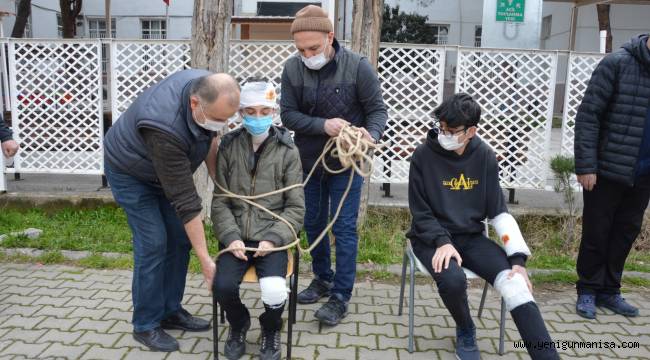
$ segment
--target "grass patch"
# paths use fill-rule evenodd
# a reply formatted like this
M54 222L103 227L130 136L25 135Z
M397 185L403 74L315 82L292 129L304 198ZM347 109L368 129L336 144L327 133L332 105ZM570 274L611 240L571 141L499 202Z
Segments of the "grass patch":
M570 284L574 284L577 280L577 275L573 272L553 272L555 273L533 274L530 275L530 279L533 285L540 285L549 283L553 283Z
M85 258L79 260L75 262L78 265L84 267L98 269L133 269L133 261L132 257L128 256L124 256L116 258L107 257L100 254L93 254Z
M81 207L55 207L44 209L0 206L0 234L20 231L30 227L43 229L43 235L35 240L20 236L12 236L0 243L0 247L10 248L25 247L47 250L39 263L58 263L64 261L59 250L84 250L96 254L104 252L114 252L131 255L132 250L131 233L122 210L110 204L95 204ZM407 209L383 208L369 208L366 222L360 226L358 262L384 265L402 263L404 235L410 226L410 215ZM525 215L517 219L533 255L528 262L528 268L547 269L558 269L574 273L579 240L566 244L562 221L558 216ZM645 224L625 265L625 271L650 272L650 218ZM133 260L115 259L105 259L97 254L83 260L81 265L94 268L130 268ZM205 226L209 252L214 255L219 251L211 226ZM192 253L190 264L191 271L200 272L200 265ZM307 248L306 233L302 231L301 247ZM307 263L311 261L311 257L305 253L300 262ZM575 231L579 234L582 226L578 220ZM372 275L381 278L381 274Z

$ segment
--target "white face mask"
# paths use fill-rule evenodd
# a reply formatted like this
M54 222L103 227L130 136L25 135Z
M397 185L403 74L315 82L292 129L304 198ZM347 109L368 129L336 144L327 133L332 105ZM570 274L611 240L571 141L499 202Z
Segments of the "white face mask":
M329 60L325 55L325 49L324 51L316 55L309 58L305 58L307 57L301 55L301 58L306 67L307 67L312 70L319 70L326 65L329 61ZM325 48L327 48L328 44L326 39Z
M465 144L458 141L461 134L451 135L444 135L440 132L437 137L439 143L441 147L445 149L445 150L452 151L456 150L460 148Z
M200 123L195 119L196 124L205 129L209 131L218 132L220 132L226 124L225 122L220 122L209 119L206 115L200 102L199 105L204 118L204 123Z

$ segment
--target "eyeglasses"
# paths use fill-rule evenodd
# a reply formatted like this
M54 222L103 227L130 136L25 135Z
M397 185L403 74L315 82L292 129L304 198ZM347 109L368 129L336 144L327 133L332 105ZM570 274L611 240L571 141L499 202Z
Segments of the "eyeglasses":
M434 124L434 128L436 132L440 134L454 136L462 132L462 133L466 133L468 129L466 128L461 129L457 130L443 130L440 125L440 121L435 120Z

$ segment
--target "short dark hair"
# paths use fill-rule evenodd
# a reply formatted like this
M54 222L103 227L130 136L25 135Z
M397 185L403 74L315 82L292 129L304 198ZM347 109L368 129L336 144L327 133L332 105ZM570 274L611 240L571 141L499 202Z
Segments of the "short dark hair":
M433 112L434 118L438 121L444 121L448 127L455 128L461 126L469 127L478 125L481 115L481 107L471 96L465 93L457 93L443 101Z

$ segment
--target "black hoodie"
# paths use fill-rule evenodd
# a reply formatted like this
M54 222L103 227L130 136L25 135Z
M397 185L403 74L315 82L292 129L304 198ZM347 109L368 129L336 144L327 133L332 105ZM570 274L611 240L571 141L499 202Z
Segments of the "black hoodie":
M430 247L438 247L450 243L452 236L460 234L480 234L484 229L483 219L491 218L508 211L499 180L499 170L495 154L489 145L476 136L471 139L462 155L444 149L439 145L436 132L430 129L425 143L418 146L411 159L409 178L409 206L412 216L412 226L406 236L414 242L419 242Z

